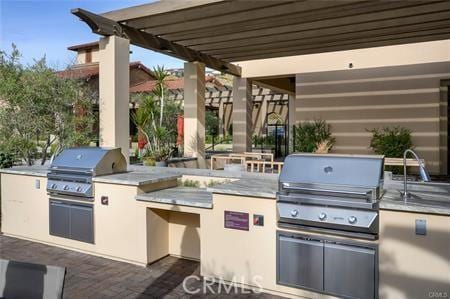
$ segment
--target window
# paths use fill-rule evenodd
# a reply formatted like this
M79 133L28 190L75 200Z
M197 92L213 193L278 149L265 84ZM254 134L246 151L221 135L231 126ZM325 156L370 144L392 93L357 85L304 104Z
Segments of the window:
M85 57L85 63L91 63L92 61L92 50L88 49L90 50L86 50Z

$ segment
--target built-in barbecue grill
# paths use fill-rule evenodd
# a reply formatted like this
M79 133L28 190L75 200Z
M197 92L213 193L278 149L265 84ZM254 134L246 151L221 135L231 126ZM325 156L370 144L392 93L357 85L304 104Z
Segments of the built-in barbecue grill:
M94 197L92 178L97 176L110 174L127 171L126 161L119 148L82 147L79 148L70 148L63 151L53 160L50 167L50 171L48 175L47 190L51 195L62 195L82 197L88 199Z
M279 178L279 191L277 197L278 220L277 243L277 284L312 290L346 298L378 298L378 249L377 240L379 228L379 200L382 194L384 158L379 156L322 155L311 154L292 154L285 159L284 167Z
M382 192L384 160L382 156L366 156L299 154L294 154L287 157L279 179L278 205L279 221L280 226L284 224L312 228L320 228L372 234L378 234L378 211L379 199Z

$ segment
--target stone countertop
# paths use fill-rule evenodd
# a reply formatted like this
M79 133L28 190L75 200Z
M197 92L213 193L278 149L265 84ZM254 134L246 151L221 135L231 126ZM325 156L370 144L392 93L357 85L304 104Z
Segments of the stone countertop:
M278 180L278 174L262 173L258 173L234 171L215 170L205 169L186 168L164 167L154 167L138 165L129 165L128 168L129 171L133 171L149 173L157 173L174 174L183 175L200 176L211 177L236 179L245 178L260 178Z
M152 192L141 194L136 196L136 200L143 201L161 203L194 207L212 209L213 205L212 200L212 194L205 189L200 188L184 187L175 187Z
M400 190L394 189L387 189L380 202L380 209L385 210L390 210L406 212L410 212L450 216L450 194L426 191L410 191L414 196L405 203L401 195Z
M103 183L117 184L124 185L141 186L143 185L161 182L175 180L182 176L177 174L159 173L136 172L132 172L118 173L117 174L107 175L95 177L93 179L94 182Z
M48 166L40 166L36 165L34 166L17 166L10 168L6 168L0 169L0 173L10 174L14 174L31 176L46 177L49 171Z
M194 189L204 194L214 193L269 198L275 199L278 188L278 174L269 174L238 172L230 172L219 170L197 169L161 167L149 167L132 165L128 167L130 172L94 177L94 182L139 186L165 181L177 179L184 175L218 177L223 178L237 178L237 181L214 186L204 189ZM450 183L430 183L408 182L408 189L416 196L405 204L401 198L400 192L403 188L403 182L386 179L384 185L385 193L380 202L380 209L389 210L446 215L450 216ZM12 168L0 169L0 173L45 177L49 171L48 166L37 166L17 166ZM188 194L193 194L193 190L187 189L183 191L184 195L180 195L182 186L169 191L167 196L182 200L183 196L190 198ZM161 190L162 194L163 196L165 190Z
M255 197L260 197L267 198L276 199L276 193L278 189L278 180L274 179L260 178L261 179L253 178L244 178L228 183L222 184L207 188L207 191L214 193L226 194L235 195Z

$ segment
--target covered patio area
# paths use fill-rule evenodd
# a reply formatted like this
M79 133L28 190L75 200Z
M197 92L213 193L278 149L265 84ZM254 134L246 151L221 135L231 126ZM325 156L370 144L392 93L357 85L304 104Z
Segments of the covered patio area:
M132 44L185 60L184 73L184 156L197 158L199 167L205 167L205 67L233 75L233 153L252 152L252 135L255 126L252 122L252 82L289 95L288 111L289 144L292 151L292 131L295 124L316 119L325 119L330 123L337 141L333 151L339 153L370 153L368 129L377 127L401 125L411 129L415 145L435 174L447 173L447 119L444 105L448 96L446 80L450 79L450 37L449 26L450 8L445 1L237 1L204 0L184 2L161 1L100 14L95 14L79 8L71 11L102 37L100 42L100 144L106 146L119 146L128 158L128 81L129 45Z

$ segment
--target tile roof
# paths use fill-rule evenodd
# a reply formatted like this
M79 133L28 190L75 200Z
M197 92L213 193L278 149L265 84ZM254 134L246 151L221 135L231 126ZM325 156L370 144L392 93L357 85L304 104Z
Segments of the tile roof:
M130 87L130 92L133 93L138 93L151 92L154 88L156 84L156 81L152 80L150 80L136 85L132 87ZM184 87L184 78L177 78L173 79L165 80L166 86L169 90L174 90L183 89ZM210 86L213 87L223 87L223 84L221 83L212 76L206 76L205 79L205 83Z
M150 80L145 82L144 82L131 87L130 88L130 92L133 93L139 93L150 92L155 88L156 82L155 80ZM166 80L166 87L170 90L183 89L184 85L184 79L182 78L178 78L170 80Z
M61 71L56 72L56 75L61 78L80 79L84 79L88 80L99 75L99 63L91 63L93 64L88 64L76 65L72 68L67 70ZM136 62L130 62L130 70L136 68L141 69L147 73L153 78L153 72L140 62L138 61Z
M99 42L97 41L93 42L91 42L82 44L74 45L67 48L69 50L73 51L77 51L87 49L98 48L99 46Z

